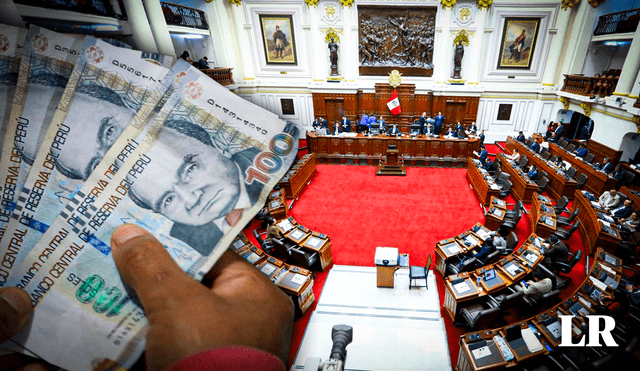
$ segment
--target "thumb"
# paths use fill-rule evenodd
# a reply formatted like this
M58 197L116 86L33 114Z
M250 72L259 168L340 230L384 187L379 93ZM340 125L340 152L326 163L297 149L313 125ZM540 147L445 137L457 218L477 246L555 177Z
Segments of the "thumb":
M24 328L33 311L30 295L25 291L15 287L0 288L0 343L12 337Z
M126 224L117 228L112 235L111 242L111 247L115 263L122 278L137 294L143 306L148 317L155 311L166 307L168 299L181 294L186 295L195 289L197 282L190 278L174 261L161 243L151 234L138 226L130 224Z

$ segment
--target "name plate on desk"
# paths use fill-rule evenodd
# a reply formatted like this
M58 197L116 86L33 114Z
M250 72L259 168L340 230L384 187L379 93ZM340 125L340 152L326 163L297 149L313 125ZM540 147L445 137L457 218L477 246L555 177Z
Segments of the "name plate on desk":
M285 219L283 220L277 224L280 229L285 233L294 228L292 224L288 219Z
M305 237L308 235L299 229L294 229L288 236L288 237L294 240L298 241Z
M315 248L316 249L320 247L324 242L325 240L312 236L305 242L305 245L311 248Z

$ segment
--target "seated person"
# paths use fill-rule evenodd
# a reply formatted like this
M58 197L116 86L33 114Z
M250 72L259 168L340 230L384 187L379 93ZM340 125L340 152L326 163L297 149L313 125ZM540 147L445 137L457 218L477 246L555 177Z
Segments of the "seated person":
M575 151L575 155L576 153L577 157L584 158L588 152L584 144L580 144L580 146Z
M553 284L551 278L545 278L543 272L539 269L533 269L532 276L533 280L530 280L525 283L521 281L519 286L513 286L517 289L521 289L524 293L523 298L528 304L532 304L531 299L538 300L545 294L552 291Z
M603 159L603 163L601 169L601 170L607 174L609 174L613 173L614 169L614 167L611 163L609 158L605 158Z
M501 256L502 255L506 254L507 244L506 238L508 234L506 229L502 227L498 228L495 232L491 232L496 236L494 236L493 243L496 248L496 250L500 251Z
M608 214L616 221L623 218L627 218L631 216L631 215L634 211L632 207L633 201L633 200L629 199L625 200L623 205L611 210Z
M545 138L549 139L555 131L557 124L552 121L551 120L547 127L547 130L545 134Z
M553 163L554 168L558 169L559 170L566 170L566 167L561 157L560 156L556 156Z
M640 217L639 217L637 212L633 211L631 215L627 218L620 218L618 221L621 230L629 234L635 232L640 224Z
M488 157L486 158L485 158L484 162L482 165L485 170L489 171L493 171L493 163Z
M545 149L548 150L549 148L549 142L542 139L540 139L540 148L539 153L542 153L544 148Z
M312 123L313 130L314 129L318 129L320 128L322 124L320 119L318 116Z
M617 207L620 202L620 197L617 193L617 191L615 188L603 193L598 200L599 203L607 212Z
M332 135L336 136L342 133L342 132L339 120L338 122L337 120L333 126L331 133Z
M390 128L388 134L391 136L395 136L399 135L399 127L398 129L397 124L394 123Z
M205 56L199 60L198 63L197 68L202 69L210 69L210 67L208 63L208 58Z
M454 130L457 135L460 131L464 131L464 126L459 122L455 125Z
M536 153L540 151L540 143L539 145L538 140L536 137L530 146L530 149L534 152Z
M557 143L558 141L558 139L555 133L556 132L551 132L551 136L547 138L548 141L552 143Z
M467 129L467 131L471 134L476 134L477 130L477 126L475 122L472 122Z
M566 262L567 260L569 251L565 243L560 240L554 233L549 238L549 246L544 249L544 254L545 258L542 262L545 266L553 270L553 265L557 262Z
M268 225L266 229L267 233L265 240L270 241L274 238L280 239L284 238L284 237L278 228L276 224L276 220L272 217L270 217L266 220L268 221Z
M448 138L457 138L457 135L455 131L454 132L452 128L449 128L445 136Z
M474 257L479 261L483 262L486 258L488 256L497 249L494 247L493 240L494 236L490 234L490 236L486 238L478 252L472 257ZM463 259L460 263L458 267L459 268L461 268L463 264L467 259Z
M478 136L478 137L480 140L480 145L483 145L485 138L484 129L483 129Z
M613 294L609 294L603 293L597 298L598 303L606 307L609 313L609 315L613 316L616 320L624 320L629 315L630 305L628 295L626 291L620 287L613 290Z
M527 175L529 178L529 179L533 181L538 180L539 174L538 176L538 171L535 165L531 165L528 170Z
M613 177L614 178L618 180L618 183L626 179L626 174L621 165L620 164L616 165L615 169L612 175Z
M431 136L435 135L435 130L433 126L429 123L425 125L424 131L424 135Z
M519 133L517 137L516 136L516 140L522 143L524 143L526 142L526 138L524 134L523 135L523 131L519 131Z
M506 158L516 163L520 160L520 154L517 148L514 148L514 149L511 155L507 155Z

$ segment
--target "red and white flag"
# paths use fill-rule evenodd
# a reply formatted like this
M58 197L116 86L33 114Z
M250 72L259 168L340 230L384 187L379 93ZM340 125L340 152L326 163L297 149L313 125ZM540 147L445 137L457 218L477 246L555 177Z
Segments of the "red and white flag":
M401 113L401 109L398 97L397 92L398 91L394 90L387 104L387 105L391 112L394 116L399 114Z

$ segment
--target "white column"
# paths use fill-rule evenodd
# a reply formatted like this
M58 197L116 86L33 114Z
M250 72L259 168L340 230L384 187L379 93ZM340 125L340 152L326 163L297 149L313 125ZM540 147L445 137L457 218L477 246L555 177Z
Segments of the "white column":
M344 70L340 71L345 80L357 82L359 73L360 56L358 47L359 43L359 32L356 6L342 8L342 15L343 33L342 37L343 41L340 46L341 53L339 55L340 59L339 64ZM354 53L353 56L349 54Z
M452 73L452 68L451 55L453 47L451 41L450 26L453 9L451 8L445 8L440 13L440 25L436 24L436 36L435 45L441 45L444 50L434 50L434 55L436 58L434 69L434 74L436 78L436 84L441 84L446 82L450 77ZM440 36L437 35L438 27L440 27Z
M467 77L462 70L462 78L467 80L468 84L476 84L479 82L480 68L481 63L478 62L482 60L485 53L484 36L486 14L489 10L485 8L476 10L476 19L475 21L477 25L475 36L470 40L471 44L470 46L473 52L472 54L465 57L472 63L467 64L469 67Z
M563 45L562 55L564 55L563 65L561 71L562 74L577 74L582 73L584 62L591 40L592 32L597 19L595 9L586 1L581 1L577 6L577 12L574 17L568 40ZM553 62L548 57L546 61Z
M215 65L221 67L229 67L234 68L233 73L235 82L239 82L240 77L236 55L236 49L234 46L237 42L237 32L229 32L229 30L236 30L235 22L230 15L231 11L227 8L232 5L225 1L213 1L205 5L206 20L209 26L210 35L216 57Z
M636 100L640 95L640 72L639 72L636 77L635 82L632 88L631 92L628 97L634 100Z
M329 27L319 20L321 17L319 7L310 6L306 9L308 15L307 20L309 28L304 32L308 32L309 44L309 54L310 58L309 63L311 75L313 82L317 83L321 81L325 81L327 76L330 74L330 69L327 60L327 45L324 41L324 30ZM323 30L319 29L322 25Z
M132 36L135 43L135 49L153 53L158 53L158 51L144 7L141 0L125 0L124 5L127 15L129 24L132 30Z
M560 9L555 26L555 34L552 33L551 28L549 31L550 36L552 39L549 53L546 59L546 63L542 81L542 86L555 86L556 82L556 74L561 53L563 53L563 47L571 13L571 9L561 10Z
M239 70L238 72L243 80L254 80L256 76L256 64L259 64L259 58L256 54L254 62L254 56L251 49L251 42L252 34L255 32L253 23L251 20L251 13L245 14L245 7L247 6L244 2L241 6L231 5L230 7L233 17L235 23L236 31L238 35L237 43L235 49L237 61L242 61L236 65ZM257 54L259 50L258 46L256 45L253 52ZM260 27L258 22L255 27ZM255 42L259 42L259 37Z
M613 94L620 96L627 96L632 91L633 85L640 69L640 46L640 26L635 31L633 39L626 58L615 90Z
M167 26L160 2L156 0L143 0L144 6L154 39L159 53L172 56L176 56L175 50Z
M13 1L0 1L0 23L1 23L18 27L22 28L26 27L18 11L16 6Z

